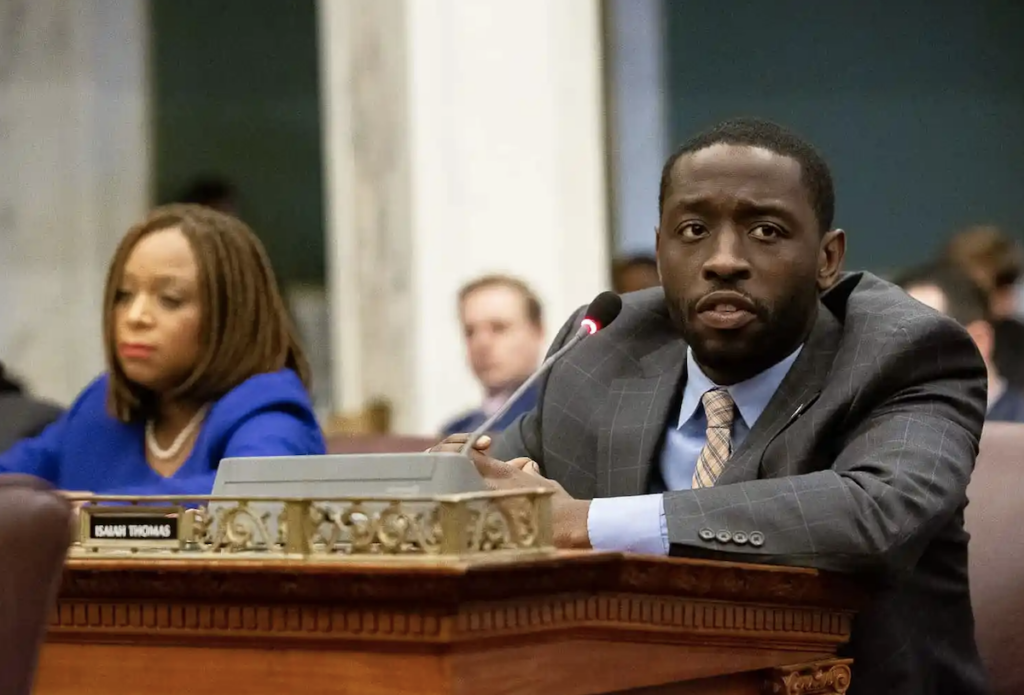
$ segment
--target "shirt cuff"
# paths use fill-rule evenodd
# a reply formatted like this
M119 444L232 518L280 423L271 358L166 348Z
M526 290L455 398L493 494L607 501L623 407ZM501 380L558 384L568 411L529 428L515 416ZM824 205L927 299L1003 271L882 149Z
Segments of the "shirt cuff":
M668 555L669 546L662 494L649 495L594 499L591 503L588 516L588 533L592 547L596 550L627 552L654 555Z

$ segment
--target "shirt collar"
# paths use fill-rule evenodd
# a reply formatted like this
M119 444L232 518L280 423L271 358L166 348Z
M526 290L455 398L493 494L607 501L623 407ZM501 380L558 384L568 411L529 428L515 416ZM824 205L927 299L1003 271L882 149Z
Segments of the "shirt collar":
M510 398L525 380L515 382L513 385L490 394L486 394L481 406L481 410L487 418L498 411Z
M703 394L712 388L725 388L733 399L744 422L748 428L752 428L794 363L802 349L802 344L786 358L748 380L726 387L720 387L705 375L696 361L691 349L687 348L686 369L687 373L679 419L677 427L681 427L695 416Z

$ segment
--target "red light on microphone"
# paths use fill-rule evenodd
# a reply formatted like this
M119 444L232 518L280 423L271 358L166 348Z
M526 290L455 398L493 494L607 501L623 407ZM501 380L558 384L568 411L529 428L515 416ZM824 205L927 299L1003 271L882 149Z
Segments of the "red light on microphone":
M585 310L578 335L581 337L594 334L615 320L622 308L622 300L618 295L607 290L598 295Z

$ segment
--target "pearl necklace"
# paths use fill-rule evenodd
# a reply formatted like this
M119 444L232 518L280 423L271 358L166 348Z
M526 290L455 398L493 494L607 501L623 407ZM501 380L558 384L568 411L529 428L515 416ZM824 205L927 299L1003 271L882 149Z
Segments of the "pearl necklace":
M150 453L159 460L168 460L176 457L186 441L205 416L208 406L203 406L196 413L167 449L161 448L154 435L155 424L153 419L147 420L145 431L145 441Z

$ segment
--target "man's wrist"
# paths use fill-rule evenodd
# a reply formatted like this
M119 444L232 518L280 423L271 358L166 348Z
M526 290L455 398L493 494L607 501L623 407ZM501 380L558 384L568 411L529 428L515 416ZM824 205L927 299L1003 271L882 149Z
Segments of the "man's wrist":
M558 509L553 520L554 532L554 542L557 547L565 549L591 549L591 545L588 528L588 521L591 501L571 499L558 504Z

